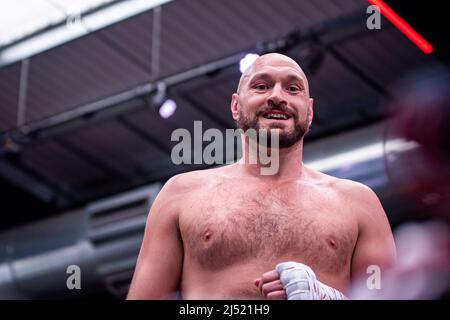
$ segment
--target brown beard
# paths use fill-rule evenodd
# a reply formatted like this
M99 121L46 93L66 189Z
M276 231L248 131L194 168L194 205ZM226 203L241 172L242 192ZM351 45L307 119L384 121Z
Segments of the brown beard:
M279 110L287 113L291 115L294 121L294 131L287 133L282 132L279 136L279 148L287 148L291 147L299 141L305 136L308 131L307 116L303 123L300 124L297 113L293 114L284 108L286 107L272 105L272 107L263 108L254 115L249 117L243 114L242 109L239 110L239 118L236 122L237 127L245 132L249 129L254 129L257 133L258 144L260 143L259 138L259 134L261 129L259 125L259 119L261 115L268 111L273 110ZM267 134L267 147L270 147L272 145L271 140L271 134ZM279 125L275 123L268 128L270 133L270 129L281 128L283 127ZM309 110L308 113L309 116Z

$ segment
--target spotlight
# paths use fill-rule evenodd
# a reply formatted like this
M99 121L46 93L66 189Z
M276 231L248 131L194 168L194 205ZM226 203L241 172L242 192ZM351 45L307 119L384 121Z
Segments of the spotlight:
M246 54L245 57L240 60L240 69L241 73L245 73L244 72L259 56L258 54L250 53L248 54Z
M168 99L162 104L159 110L159 113L162 118L166 119L172 116L175 112L177 107L175 101L171 99Z

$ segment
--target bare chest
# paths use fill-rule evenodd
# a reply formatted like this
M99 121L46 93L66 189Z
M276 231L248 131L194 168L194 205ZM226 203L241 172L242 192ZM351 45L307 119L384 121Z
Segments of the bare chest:
M310 265L314 270L329 273L339 273L349 264L357 236L357 229L347 213L343 212L338 201L328 194L317 194L315 189L309 193L301 192L296 188L281 188L277 190L265 188L241 188L239 192L222 186L211 192L202 193L200 197L187 208L180 219L180 228L184 243L186 257L205 269L217 271L237 263L244 263L249 260L273 266L277 263L290 259Z

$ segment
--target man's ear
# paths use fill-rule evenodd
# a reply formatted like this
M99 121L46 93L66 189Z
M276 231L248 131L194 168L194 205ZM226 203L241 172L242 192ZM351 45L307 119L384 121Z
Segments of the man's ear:
M314 100L313 98L309 98L309 105L308 120L307 118L308 123L308 127L310 127L313 119L313 106Z
M232 116L235 121L237 121L239 117L238 107L238 95L239 94L235 93L232 95L231 104L230 106L231 110Z

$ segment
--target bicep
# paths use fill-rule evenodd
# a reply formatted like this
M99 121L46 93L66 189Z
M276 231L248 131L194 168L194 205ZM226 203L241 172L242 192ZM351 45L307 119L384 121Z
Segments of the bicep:
M389 222L380 202L375 194L371 190L365 192L364 201L364 205L358 213L358 219L359 231L358 238L352 258L352 270L351 274L353 278L366 274L368 266L378 266L383 272L383 268L388 267L394 264L396 257L396 252L394 240Z
M173 298L179 287L183 256L183 248L178 229L177 216L173 205L169 201L165 201L166 196L163 195L155 200L147 220L144 236L131 286L127 299L164 299Z

